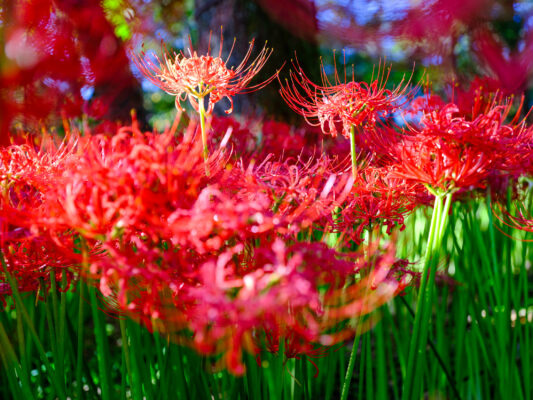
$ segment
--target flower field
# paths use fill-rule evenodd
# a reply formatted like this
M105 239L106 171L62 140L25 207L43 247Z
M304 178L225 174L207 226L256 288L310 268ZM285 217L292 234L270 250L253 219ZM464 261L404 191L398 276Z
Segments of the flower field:
M477 76L467 85L450 84L442 90L412 72L392 80L395 66L380 60L374 66L369 80L358 80L353 68L333 53L333 67L323 62L310 72L295 58L280 66L273 75L258 77L276 50L252 40L237 64L229 61L236 42L211 34L207 53L190 44L180 51L163 44L157 53L126 46L113 60L130 60L134 70L176 105L162 130L148 127L136 110L128 110L127 123L106 117L119 94L110 95L109 102L87 101L63 92L60 79L79 89L89 62L93 87L124 88L121 80L108 77L109 59L58 57L58 65L43 56L21 72L3 75L0 159L0 355L0 399L405 399L533 399L533 322L532 217L533 129L526 97L512 95L493 78ZM77 54L83 42L89 55L92 41L84 42L83 34L111 37L98 1L79 8L40 1L41 10L21 12L19 23L40 27L5 55L20 65L31 60L29 43L51 43L50 54ZM238 96L259 95L266 86L279 88L279 103L303 119L295 125L258 114L233 113ZM59 40L43 27L43 14L48 24L66 14L60 29L79 38ZM86 12L101 17L100 31L85 26ZM32 107L30 99L49 106ZM44 85L33 82L42 73Z

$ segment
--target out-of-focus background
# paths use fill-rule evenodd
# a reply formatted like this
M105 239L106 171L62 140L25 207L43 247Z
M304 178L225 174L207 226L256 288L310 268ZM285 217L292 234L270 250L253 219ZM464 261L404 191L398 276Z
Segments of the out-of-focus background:
M333 73L333 49L341 72L344 62L350 75L354 64L355 79L370 81L378 63L392 64L390 86L407 76L415 83L428 81L434 90L444 92L454 87L466 88L480 76L505 95L523 96L528 109L532 104L533 22L533 2L505 0L249 0L102 0L4 0L0 5L0 143L9 143L9 133L40 131L43 127L61 130L62 120L81 120L99 130L111 129L114 123L129 120L131 110L136 108L138 117L145 126L161 127L170 122L175 112L174 99L146 81L132 65L129 51L161 53L161 42L174 51L187 50L190 42L199 53L207 51L212 30L211 47L213 54L218 54L221 29L224 37L223 52L226 56L235 37L236 43L229 63L235 65L241 61L253 37L257 53L266 41L275 51L257 81L272 75L285 63L281 76L286 75L295 57L311 79L320 84L321 58L327 73ZM298 123L299 117L290 111L278 94L279 83L275 81L268 87L256 93L237 96L235 112ZM218 112L228 107L222 100Z

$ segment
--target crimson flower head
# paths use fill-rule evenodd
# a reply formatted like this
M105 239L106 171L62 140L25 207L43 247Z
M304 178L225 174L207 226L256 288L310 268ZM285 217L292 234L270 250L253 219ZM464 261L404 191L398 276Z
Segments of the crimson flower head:
M199 106L203 106L204 97L210 96L206 113L210 115L215 104L225 97L230 101L230 107L225 113L231 113L233 108L232 97L239 93L248 93L259 89L270 83L275 76L271 77L265 81L256 85L248 86L253 77L261 70L272 53L272 49L264 47L253 61L249 63L254 44L254 39L250 43L249 48L241 63L235 67L228 67L227 63L233 50L233 45L226 60L222 60L222 45L223 39L221 34L221 42L218 56L200 55L190 47L188 56L183 52L169 52L164 45L163 60L155 55L155 62L146 56L145 51L138 56L132 52L133 61L142 73L155 85L170 94L176 96L175 104L178 109L182 110L181 103L188 98L194 109L200 113Z
M356 82L353 72L351 80L347 80L345 71L342 81L336 69L333 82L327 78L324 65L321 66L322 85L317 85L310 80L299 65L294 63L295 71L290 71L290 80L286 81L285 85L281 84L280 93L289 106L296 112L302 115L310 125L320 126L323 132L334 137L338 135L338 130L342 129L342 135L348 138L352 127L374 127L380 117L386 117L396 110L401 104L401 100L407 89L407 84L403 86L403 81L395 88L391 90L385 88L390 71L379 66L376 78L369 84L365 82Z
M402 134L401 139L393 149L395 164L391 166L391 176L413 182L424 184L430 192L451 193L460 189L475 188L484 188L491 174L500 174L519 170L524 165L523 161L527 158L527 151L530 132L517 112L510 122L506 123L513 104L495 97L490 106L478 111L477 106L472 108L475 115L464 116L455 104L450 103L434 108L429 112L424 112L419 126L410 126Z

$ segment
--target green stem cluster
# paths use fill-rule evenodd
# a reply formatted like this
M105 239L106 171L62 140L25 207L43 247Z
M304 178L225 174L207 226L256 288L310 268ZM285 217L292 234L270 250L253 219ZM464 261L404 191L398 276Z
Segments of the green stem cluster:
M434 284L438 260L438 256L448 221L448 217L452 199L452 193L445 194L436 194L425 254L424 262L416 308L414 326L409 348L407 367L407 375L404 381L402 399L406 400L419 399L422 388L424 357L431 317L433 302L434 288Z

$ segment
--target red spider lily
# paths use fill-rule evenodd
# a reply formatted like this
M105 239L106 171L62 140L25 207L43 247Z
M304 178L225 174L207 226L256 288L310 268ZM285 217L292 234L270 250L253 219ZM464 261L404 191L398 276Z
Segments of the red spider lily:
M340 142L324 136L319 128L307 126L292 126L282 122L267 120L263 122L261 129L261 141L259 145L257 158L266 158L270 153L276 157L285 158L302 159L304 160L314 158L322 154L339 154L335 152L328 151L330 147Z
M274 213L272 221L278 221L277 230L282 233L296 232L309 228L331 213L335 207L342 203L349 194L353 181L350 175L341 173L343 168L336 165L336 161L324 156L316 160L312 159L305 162L299 159L294 160L288 159L284 161L271 161L272 157L268 157L258 166L254 168L252 164L247 169L244 179L249 183L242 191L245 198L253 198L259 193L267 193L271 203L271 209Z
M497 80L487 77L480 77L476 76L466 89L461 88L458 84L453 87L452 98L458 108L459 113L470 119L474 119L477 115L481 114L492 106L496 100L496 102L500 101L502 97L511 94L503 90L500 84Z
M509 170L516 169L523 159L519 151L528 140L529 132L523 121L519 121L517 116L506 125L505 120L509 114L511 106L498 104L495 99L490 106L470 119L458 113L459 110L456 105L450 103L423 115L419 127L410 126L392 151L397 161L391 167L391 175L425 184L429 189L444 193L470 187L474 188L485 187L488 176L495 170Z
M478 27L472 33L473 44L472 48L478 57L494 75L497 79L498 86L507 94L519 92L523 91L527 83L528 76L531 72L533 65L531 60L533 55L533 34L530 29L526 31L522 46L519 46L519 50L513 50L508 48L504 45L504 41L484 25Z
M322 64L322 86L313 83L305 74L299 65L295 62L294 66L295 70L290 72L290 82L282 83L280 93L289 106L296 112L302 115L310 125L321 127L323 133L336 137L340 128L343 136L349 138L352 127L361 127L370 128L374 127L379 119L388 116L400 106L407 91L408 82L404 85L403 81L395 88L391 90L385 88L390 71L379 66L376 79L369 84L362 82L356 82L353 73L351 81L347 81L345 72L344 81L341 80L336 69L333 82L327 78L324 66Z
M5 232L0 233L2 242L1 246L8 273L16 280L18 291L40 293L46 295L51 284L51 279L61 283L63 274L66 274L66 287L60 290L67 290L73 277L73 271L77 269L81 259L72 251L65 250L69 245L72 250L74 242L70 237L63 238L60 247L55 240L45 235L37 236L25 232L26 236L13 238L14 233L20 234L24 232L12 231L6 234ZM0 282L5 288L0 296L2 300L5 295L11 295L11 287L5 282L7 281L3 269L0 275ZM0 223L0 227L5 229L4 223Z
M179 143L172 129L161 134L141 132L134 122L131 127L122 127L114 137L94 136L81 138L75 150L76 156L66 169L57 172L57 185L46 189L40 219L58 242L61 231L68 228L78 233L94 251L85 255L81 274L99 287L104 296L121 312L131 316L151 328L166 332L207 354L223 354L221 361L234 373L243 373L242 351L257 352L256 339L264 330L279 326L287 337L294 337L288 355L297 357L302 352L312 354L312 345L323 342L331 344L350 336L350 332L340 328L339 324L350 317L341 310L357 302L364 303L363 313L395 294L394 276L384 270L387 257L378 262L380 274L372 275L374 289L363 291L349 289L345 300L338 299L344 286L365 285L364 281L354 282L353 275L366 266L361 254L339 254L322 243L284 244L292 242L300 231L309 228L344 201L352 188L352 178L331 160L325 157L305 163L300 160L265 161L257 166L252 162L244 169L244 163L227 164L224 154L213 154L210 159L210 176L205 175L200 144L194 140L196 125L191 125ZM335 315L328 313L325 304L331 304Z
M444 100L440 96L432 94L426 93L426 95L417 97L410 102L407 109L404 111L406 115L410 115L414 116L419 113L429 113L442 108L445 104Z
M365 228L371 228L378 225L387 227L387 233L391 234L393 227L398 226L402 231L405 227L404 218L420 203L417 194L420 190L417 186L404 180L388 176L388 169L369 166L360 169L349 196L344 203L340 214L331 219L332 224L338 232L342 232L346 237L357 243L362 241L362 233Z
M66 273L67 285L73 275L67 269L76 269L81 257L73 252L74 246L73 234L66 229L56 229L52 232L43 221L47 211L45 204L47 196L53 186L61 183L60 174L76 158L74 152L74 142L67 140L57 147L48 136L44 136L40 151L33 144L15 145L0 150L0 244L7 270L15 279L20 291L30 291L43 290L45 294L50 285L50 279L56 279ZM0 280L5 280L4 271L1 271Z
M319 131L301 127L297 128L283 122L271 120L244 119L240 122L229 116L223 117L212 115L209 119L207 124L215 134L210 136L212 145L232 148L232 157L237 160L251 161L251 159L260 160L273 156L277 158L309 159L322 152L324 145L324 140Z
M394 246L388 245L384 253L378 253L376 244L372 243L367 246L367 254L358 267L366 272L365 276L360 279L357 283L349 287L345 290L337 289L333 290L325 300L325 306L328 310L328 317L333 321L346 318L353 318L353 316L361 316L367 314L387 301L405 286L405 282L400 286L394 276L398 271L392 268L395 266L404 266L404 264L398 262L394 255L395 251ZM337 332L334 336L342 336L343 332Z
M340 331L338 323L353 316L343 312L349 307L360 307L356 304L364 304L360 311L365 314L393 295L396 285L392 283L382 286L390 274L384 272L389 258L382 258L376 264L380 272L367 280L351 284L342 290L348 278L353 276L364 263L360 261L354 262L354 255L341 255L319 243L310 244L298 243L287 249L281 240L276 240L270 247L264 246L254 250L254 268L244 276L234 276L235 264L230 262L231 256L224 256L222 261L206 263L201 268L201 285L189 288L187 292L190 297L199 299L191 311L191 328L195 333L194 342L197 348L209 353L225 353L226 366L235 373L244 373L241 357L242 350L257 351L258 339L266 332L266 339L271 342L270 350L275 351L276 333L290 339L288 356L295 357L304 353L318 355L314 350L317 344L324 342L330 345L351 335L351 327ZM371 281L376 289L361 290ZM324 334L325 330L337 327L336 333ZM326 304L333 305L333 312L327 308ZM345 291L350 294L340 299ZM321 294L319 287L326 288Z
M142 134L134 124L131 128L121 128L113 138L102 136L91 137L86 140L84 152L75 167L64 172L65 185L59 188L57 196L63 204L62 218L71 226L87 237L94 238L113 237L119 232L129 234L129 227L133 226L149 234L163 225L167 225L163 218L165 209L169 214L178 202L189 208L208 181L205 176L198 145L192 145L191 140L196 125L191 125L183 143L177 144L172 131L168 131L163 134ZM215 154L211 159L212 178L216 178L222 161Z
M218 147L226 147L231 148L232 157L237 160L241 158L248 158L253 152L256 146L257 139L254 133L254 121L246 121L242 123L230 116L222 116L212 115L208 121L208 125L214 134L210 136L212 144Z
M273 80L275 75L261 83L252 86L248 86L253 77L262 69L273 50L264 47L253 61L248 65L254 45L254 41L251 42L248 50L241 63L235 68L226 66L233 49L233 45L225 62L222 58L222 45L223 39L221 34L221 42L218 56L214 57L210 55L199 56L191 47L187 57L183 52L171 53L164 46L163 62L155 55L155 62L150 60L143 51L140 57L132 52L133 60L141 72L155 85L170 94L176 96L176 108L182 109L180 102L188 98L195 111L200 112L200 103L203 111L204 98L209 97L206 113L211 115L214 105L224 97L230 101L230 107L225 113L231 113L233 108L232 97L239 93L248 93L260 89L268 84Z

